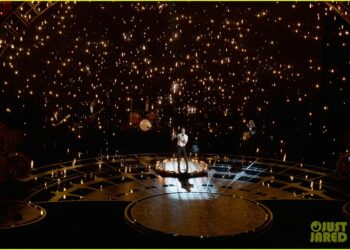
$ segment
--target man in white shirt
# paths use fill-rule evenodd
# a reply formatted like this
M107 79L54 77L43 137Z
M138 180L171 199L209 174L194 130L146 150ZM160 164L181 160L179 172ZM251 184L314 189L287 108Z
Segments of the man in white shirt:
M186 174L188 171L188 163L186 151L186 145L188 141L188 135L185 134L185 130L183 127L181 130L181 133L176 136L177 142L177 153L178 169L179 173L181 173L180 166L180 162L181 156L183 156L185 160L186 166Z

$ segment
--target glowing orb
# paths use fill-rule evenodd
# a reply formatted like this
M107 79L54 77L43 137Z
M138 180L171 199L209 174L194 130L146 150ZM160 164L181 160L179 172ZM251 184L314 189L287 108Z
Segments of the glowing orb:
M148 131L152 126L151 122L147 119L142 119L139 125L139 126L142 131Z

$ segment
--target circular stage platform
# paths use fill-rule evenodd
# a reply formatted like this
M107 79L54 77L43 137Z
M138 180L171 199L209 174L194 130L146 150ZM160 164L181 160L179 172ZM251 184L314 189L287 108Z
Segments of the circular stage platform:
M237 197L222 194L197 192L199 193L169 193L145 198L141 200L135 201L128 206L125 211L125 217L128 223L137 230L147 233L157 234L163 234L181 237L195 237L200 238L223 237L232 237L254 235L266 230L272 221L272 214L270 210L260 203Z
M4 229L15 228L24 226L36 223L43 219L46 215L46 210L41 207L32 203L28 203L17 201L4 200L0 200L0 230Z
M183 159L170 158L172 159L165 159L162 161L158 161L155 169L157 173L164 177L178 177L184 174L185 174L189 177L195 177L204 176L207 174L208 166L206 163L197 159L190 159L186 161L186 160L182 158Z

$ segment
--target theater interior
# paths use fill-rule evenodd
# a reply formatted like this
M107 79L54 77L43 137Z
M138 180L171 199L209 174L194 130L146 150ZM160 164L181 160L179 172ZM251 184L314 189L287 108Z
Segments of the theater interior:
M348 117L350 110L350 6L348 2L53 2L7 2L0 2L0 240L2 248L349 248L350 190L350 125ZM178 137L183 127L188 138L185 157L178 155ZM252 120L254 132L247 125Z

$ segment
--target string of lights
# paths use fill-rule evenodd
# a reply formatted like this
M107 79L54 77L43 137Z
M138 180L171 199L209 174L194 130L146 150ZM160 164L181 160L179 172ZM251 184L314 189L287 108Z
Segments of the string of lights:
M348 127L344 119L349 107L349 26L323 3L83 3L61 2L27 29L19 32L0 59L0 95L1 119L10 123L12 118L20 122L26 138L33 138L34 132L47 129L71 134L75 140L83 140L90 133L110 134L112 141L121 132L136 127L130 118L137 113L143 118L151 112L157 123L152 129L160 131L169 131L183 125L187 126L191 136L205 140L231 135L240 135L243 126L250 119L255 120L260 135L269 142L273 141L278 155L282 157L299 153L302 160L309 146L325 151L333 158L347 150L342 137ZM322 164L326 164L326 159L321 159Z

